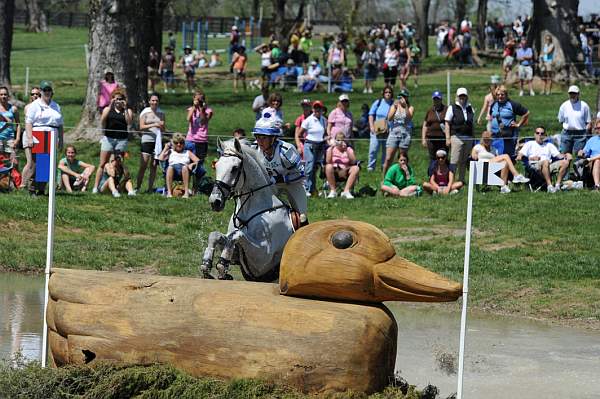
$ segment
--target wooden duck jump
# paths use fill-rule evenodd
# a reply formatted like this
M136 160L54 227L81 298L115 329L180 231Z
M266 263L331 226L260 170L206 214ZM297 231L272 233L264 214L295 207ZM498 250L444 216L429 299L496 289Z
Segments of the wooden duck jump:
M127 273L55 269L50 279L50 298L48 314L50 358L54 365L89 364L107 360L130 364L169 363L193 375L227 378L262 378L293 386L305 392L342 391L349 389L371 393L385 388L394 371L396 352L397 326L391 312L380 302L384 300L442 301L456 300L460 295L461 286L396 256L388 239L381 231L366 223L337 220L311 224L295 233L286 246L281 265L280 286L273 284L131 274Z

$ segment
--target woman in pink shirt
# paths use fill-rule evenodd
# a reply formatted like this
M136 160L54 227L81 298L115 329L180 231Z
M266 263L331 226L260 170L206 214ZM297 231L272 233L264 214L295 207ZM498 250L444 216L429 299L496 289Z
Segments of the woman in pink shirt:
M200 159L199 164L202 165L207 154L208 144L208 124L213 115L213 110L207 106L205 94L197 90L193 97L193 105L187 109L187 118L189 125L188 132L185 141L185 150L191 151Z
M105 70L104 80L101 80L99 84L98 98L97 103L99 111L102 112L103 109L111 104L112 96L112 92L118 88L119 84L115 80L114 73L110 68Z
M346 199L354 199L351 191L358 177L360 169L356 164L356 158L352 148L347 146L343 132L338 132L335 138L335 145L328 148L326 152L326 161L325 172L330 191L326 198L334 198L337 196L336 187L336 181L346 181L344 189L340 196Z
M350 102L347 94L343 94L339 96L339 101L336 108L329 114L327 126L327 133L330 138L335 138L339 132L344 134L345 139L350 139L352 134L353 118L352 114L349 110L349 106ZM333 146L333 143L329 144Z

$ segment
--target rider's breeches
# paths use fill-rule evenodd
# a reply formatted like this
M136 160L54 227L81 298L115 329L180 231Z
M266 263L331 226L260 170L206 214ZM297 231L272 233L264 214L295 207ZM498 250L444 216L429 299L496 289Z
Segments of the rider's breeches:
M304 188L303 179L297 181L292 183L279 183L275 185L276 196L280 197L285 195L290 203L291 207L296 211L302 214L307 215L307 198L306 193Z

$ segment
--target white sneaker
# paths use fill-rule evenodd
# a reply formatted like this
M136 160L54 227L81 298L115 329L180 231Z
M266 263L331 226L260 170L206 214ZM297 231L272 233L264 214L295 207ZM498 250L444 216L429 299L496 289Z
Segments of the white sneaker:
M97 187L94 187L92 191L93 194L98 194L98 192L99 192Z
M345 191L341 193L340 197L346 199L354 199L355 197L349 191Z
M531 180L530 179L523 176L524 175L519 174L519 175L514 176L513 181L513 183L527 183Z
M371 88L369 88L368 91L369 94L372 94L373 93L373 89Z
M362 92L363 94L367 94L368 93L368 89L366 88L364 88Z
M555 186L555 191L557 192L561 190L561 185L558 183L556 183Z
M550 193L556 193L557 190L556 190L555 186L551 185L548 185L547 188L547 192Z
M113 190L112 195L114 198L118 198L121 197L120 193L118 191L114 191Z
M524 93L522 89L519 93L519 96L522 97Z
M535 96L535 92L532 90L530 90L530 96Z
M501 186L500 191L503 194L507 194L511 192L510 187L509 189L508 185L503 185L505 186Z
M330 191L326 198L331 199L336 198L337 196L337 192L335 191Z
M133 191L128 192L128 196L136 196L137 194L135 190L131 190Z
M311 192L307 191L305 191L307 197L310 198L311 196Z
M459 190L455 189L451 191L450 190L450 195L454 195L459 193Z
M583 181L575 181L573 185L573 189L579 190L583 189L584 185L583 186Z

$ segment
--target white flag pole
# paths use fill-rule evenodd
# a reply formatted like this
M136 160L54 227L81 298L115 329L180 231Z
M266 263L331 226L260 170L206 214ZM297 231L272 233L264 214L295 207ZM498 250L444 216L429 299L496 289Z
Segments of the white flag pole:
M55 214L56 164L56 142L58 133L58 129L52 129L50 133L50 154L49 177L48 225L47 238L47 250L45 274L44 314L43 317L43 334L41 359L42 367L46 368L48 331L47 320L47 311L49 295L49 291L48 287L53 257L54 229Z
M464 353L466 329L468 294L469 270L472 218L473 192L475 181L476 168L477 162L471 160L470 164L469 179L467 213L465 247L464 263L463 284L462 306L459 354L458 384L457 389L457 399L462 399L462 392L464 369Z

